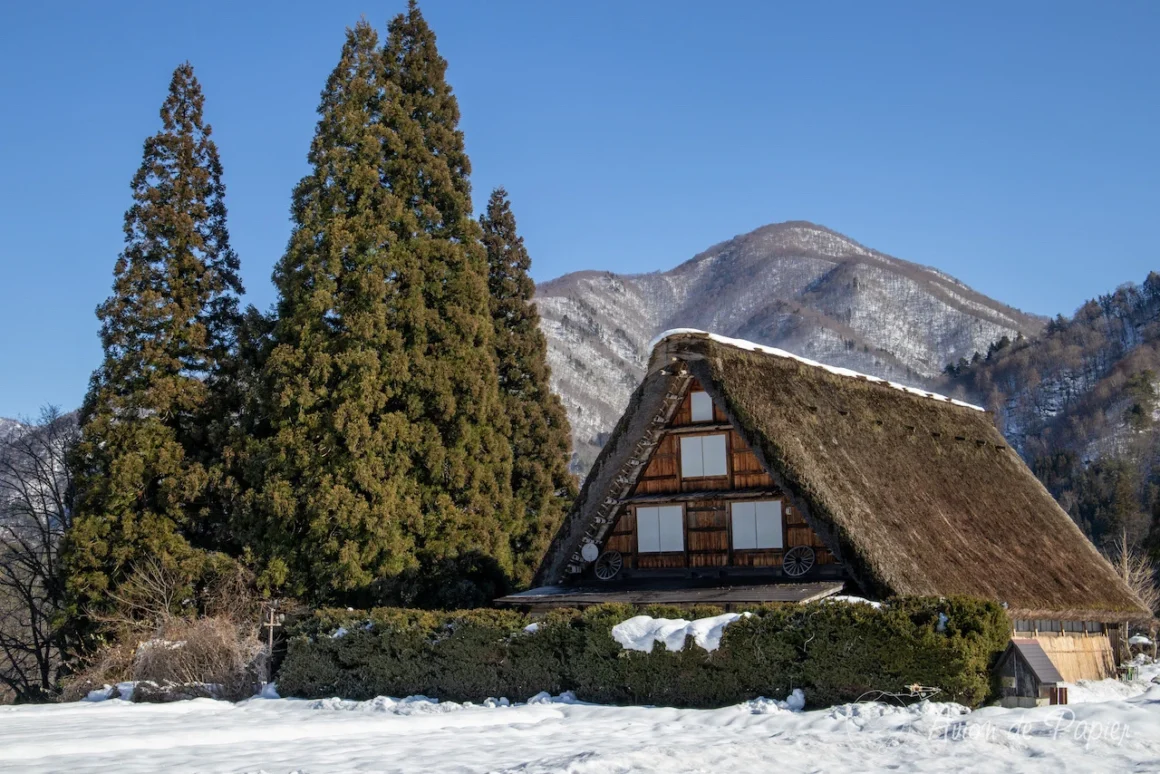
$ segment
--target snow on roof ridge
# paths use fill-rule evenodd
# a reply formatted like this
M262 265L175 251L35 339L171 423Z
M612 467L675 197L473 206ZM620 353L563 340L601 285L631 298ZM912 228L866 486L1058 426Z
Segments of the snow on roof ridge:
M850 369L829 365L796 355L788 351L740 339L732 338L694 328L675 328L661 332L648 343L650 353L662 342L668 338L681 335L697 335L706 337L716 342L742 349L794 360L809 366L821 368L836 375L867 380L871 382L883 384L910 394L944 402L978 411L986 411L983 407L924 390L858 372Z

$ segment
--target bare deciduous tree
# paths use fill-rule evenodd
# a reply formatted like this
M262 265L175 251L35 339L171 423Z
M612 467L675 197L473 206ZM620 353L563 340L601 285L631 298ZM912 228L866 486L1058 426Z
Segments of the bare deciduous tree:
M18 431L0 443L0 683L20 701L46 700L57 694L65 644L60 622L64 595L59 566L59 544L72 519L72 484L67 458L78 434L75 417L48 406L32 426Z
M1135 621L1131 622L1136 627L1146 626L1153 640L1153 659L1156 654L1157 615L1160 611L1160 585L1158 585L1156 567L1147 554L1129 539L1127 529L1122 529L1118 540L1113 544L1108 552L1108 557L1117 573L1134 592L1151 612L1153 617L1150 621ZM1120 657L1126 660L1132 656L1125 639L1122 643Z
M1144 551L1140 550L1129 538L1128 532L1125 528L1110 550L1109 557L1117 573L1145 604L1154 616L1160 611L1160 588L1157 584L1156 569L1153 563Z

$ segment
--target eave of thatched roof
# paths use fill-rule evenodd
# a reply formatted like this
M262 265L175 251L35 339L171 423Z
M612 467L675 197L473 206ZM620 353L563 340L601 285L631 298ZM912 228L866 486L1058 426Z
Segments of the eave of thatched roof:
M554 542L536 579L541 583L562 581L585 539L599 539L610 525L615 500L627 494L671 413L673 398L694 376L723 409L775 481L867 592L882 595L967 595L1003 600L1014 616L1106 621L1145 617L1149 613L995 429L988 414L974 407L838 369L830 369L780 352L689 330L665 336L655 347L649 371L593 469L570 516Z
M650 373L632 394L627 408L594 463L569 514L559 528L533 581L534 586L547 586L567 580L570 568L581 564L580 549L585 541L600 542L612 525L619 499L627 495L639 475L643 462L648 459L663 433L665 423L672 415L692 378L684 367L670 371L658 370Z

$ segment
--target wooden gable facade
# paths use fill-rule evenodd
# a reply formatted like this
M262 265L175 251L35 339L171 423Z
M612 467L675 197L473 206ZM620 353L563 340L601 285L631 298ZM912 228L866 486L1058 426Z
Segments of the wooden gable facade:
M722 411L694 378L627 498L622 498L612 527L599 551L619 553L624 577L649 575L659 571L736 571L780 576L785 552L800 545L812 549L816 568L807 575L837 575L833 556L822 541L794 509Z

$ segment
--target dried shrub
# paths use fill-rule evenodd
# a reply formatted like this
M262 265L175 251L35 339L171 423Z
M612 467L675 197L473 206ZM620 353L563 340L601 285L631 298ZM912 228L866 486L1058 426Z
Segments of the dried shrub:
M130 679L136 642L125 639L112 641L75 666L73 674L62 680L61 701L78 701L85 698L91 691L101 689L107 685L113 685Z
M266 672L268 655L260 636L260 600L255 593L252 575L238 563L221 555L208 554L194 573L153 560L142 562L116 593L114 611L98 620L106 628L106 644L65 684L66 698L81 699L91 690L124 681L137 681L134 701L171 701L202 696L238 700L255 695Z
M146 681L164 687L178 686L187 692L191 686L198 686L208 695L230 700L237 700L255 695L265 670L266 651L257 635L256 626L241 625L222 615L189 620L179 619L166 626L157 638L141 642L138 646L132 663L131 678L136 681ZM181 691L175 691L175 698L182 698Z

